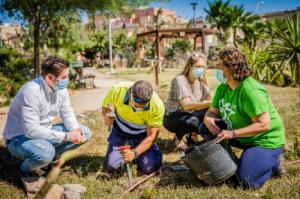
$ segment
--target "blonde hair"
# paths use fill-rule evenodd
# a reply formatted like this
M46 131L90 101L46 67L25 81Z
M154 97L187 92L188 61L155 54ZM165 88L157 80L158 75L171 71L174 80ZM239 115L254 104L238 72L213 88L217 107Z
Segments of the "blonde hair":
M188 60L185 67L181 73L179 74L184 75L187 77L190 71L196 62L197 62L202 59L206 62L207 59L205 54L201 53L198 53L194 52L188 59Z

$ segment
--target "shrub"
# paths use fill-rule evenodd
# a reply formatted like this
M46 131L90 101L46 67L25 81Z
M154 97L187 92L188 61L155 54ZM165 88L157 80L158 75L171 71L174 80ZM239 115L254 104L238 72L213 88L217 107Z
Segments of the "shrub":
M15 50L14 49L4 48L0 48L0 98L3 100L0 100L0 106L6 105L9 103L10 99L14 97L15 96L17 92L24 83L33 77L33 69L32 60L27 58L25 58Z

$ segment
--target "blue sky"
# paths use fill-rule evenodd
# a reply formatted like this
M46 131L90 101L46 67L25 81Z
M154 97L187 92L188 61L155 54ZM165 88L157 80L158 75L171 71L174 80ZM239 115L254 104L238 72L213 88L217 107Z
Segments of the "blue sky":
M263 1L263 5L260 5L256 11L257 4L262 0L231 0L231 4L236 5L241 5L243 4L246 10L254 12L258 14L269 12L286 10L289 9L294 9L298 7L300 7L300 0L265 0ZM151 6L158 7L175 10L178 16L189 19L193 17L193 12L192 8L190 4L194 2L198 3L198 6L196 8L196 16L201 16L205 15L204 8L208 6L207 1L208 0L169 0L169 2L165 3L152 3Z
M294 9L300 6L300 0L263 0L263 4L256 9L258 4L262 0L231 0L231 4L235 5L239 5L243 4L246 10L254 12L258 14L269 12L277 11L281 11L290 9ZM155 3L151 3L150 6L155 7L159 7L176 11L177 15L187 19L191 19L193 15L193 11L191 6L191 2L197 2L198 4L196 11L196 16L205 16L204 7L207 7L207 0L169 0L169 2ZM12 18L2 16L3 23L16 23L16 21ZM86 15L83 15L83 21L87 21ZM0 18L1 20L1 15Z

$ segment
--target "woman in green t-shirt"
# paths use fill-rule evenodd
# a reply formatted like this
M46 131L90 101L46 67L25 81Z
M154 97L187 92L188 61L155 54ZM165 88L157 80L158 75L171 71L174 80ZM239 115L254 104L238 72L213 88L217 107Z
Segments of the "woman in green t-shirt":
M285 142L284 125L278 113L271 100L269 93L261 84L251 77L252 72L244 55L237 48L226 48L220 51L218 66L219 69L216 73L217 78L221 83L218 87L210 107L205 116L204 122L199 128L199 132L205 139L211 139L218 136L218 142L228 139L230 145L244 149L239 162L238 175L243 186L247 188L257 189L273 176L282 174L284 170L282 166L282 160L281 156Z

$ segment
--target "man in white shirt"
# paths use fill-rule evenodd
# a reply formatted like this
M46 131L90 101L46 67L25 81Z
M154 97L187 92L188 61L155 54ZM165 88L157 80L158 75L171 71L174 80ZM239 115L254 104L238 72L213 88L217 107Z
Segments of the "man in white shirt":
M13 156L24 161L20 164L20 171L25 174L33 172L49 164L64 151L76 148L90 139L91 133L88 127L79 124L72 109L67 88L69 79L69 62L54 56L49 56L42 62L42 75L22 86L15 97L10 107L6 124L3 134L7 144L8 149ZM62 120L62 124L53 125L53 121L58 114Z

